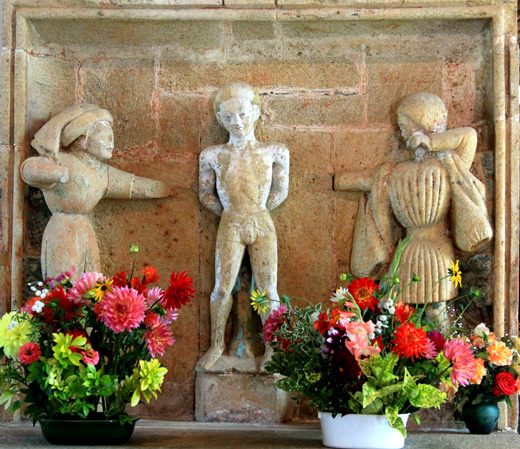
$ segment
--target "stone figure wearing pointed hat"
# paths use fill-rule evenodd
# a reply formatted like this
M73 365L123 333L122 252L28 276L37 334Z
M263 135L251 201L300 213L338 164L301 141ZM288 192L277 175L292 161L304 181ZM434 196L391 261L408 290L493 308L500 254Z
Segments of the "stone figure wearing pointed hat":
M21 177L27 184L41 189L52 216L44 231L42 245L41 260L43 277L54 277L74 266L78 277L82 272L101 271L100 255L97 240L89 218L90 214L102 198L128 199L159 198L169 196L171 187L162 182L136 176L105 164L112 156L114 141L112 126L113 119L109 111L90 104L81 104L70 107L54 117L37 132L32 143L33 148L41 155L28 158L21 167Z

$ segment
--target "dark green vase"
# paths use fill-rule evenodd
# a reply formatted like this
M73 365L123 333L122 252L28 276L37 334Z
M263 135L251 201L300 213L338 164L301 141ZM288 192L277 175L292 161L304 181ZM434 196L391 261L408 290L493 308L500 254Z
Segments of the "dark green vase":
M464 405L462 411L463 419L471 434L490 434L496 426L500 412L498 407L491 397L483 397L480 403L474 405L469 402Z
M44 438L51 444L75 446L73 445L118 445L126 443L129 440L133 433L137 419L133 419L131 423L125 423L121 425L119 419L42 419L39 420Z

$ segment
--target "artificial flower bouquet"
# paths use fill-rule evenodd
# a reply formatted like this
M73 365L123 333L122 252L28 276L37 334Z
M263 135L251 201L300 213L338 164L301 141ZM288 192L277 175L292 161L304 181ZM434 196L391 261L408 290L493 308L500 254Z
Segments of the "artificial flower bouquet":
M11 413L23 406L22 411L35 422L39 418L89 418L103 413L106 418L119 417L121 423L132 421L124 411L126 403L136 406L140 401L156 398L167 371L156 357L164 355L165 349L176 342L168 325L177 318L179 308L191 300L195 291L186 273L171 273L168 290L149 286L160 279L154 267L146 266L141 278L121 272L112 277L107 277L100 273L85 273L73 281L74 270L41 282L30 284L33 295L21 310L8 312L0 319L0 358L5 360L0 367L0 402Z
M347 288L340 288L331 299L335 306L329 310L322 310L321 304L298 308L291 305L292 298L283 297L280 305L264 323L262 338L273 350L272 360L266 364L266 371L285 376L276 383L279 388L305 396L321 411L335 415L358 414L385 415L390 425L406 437L406 426L399 415L410 413L419 422L414 412L421 408L438 407L447 400L446 390L451 386L466 385L475 373L476 362L469 344L462 339L440 334L433 325L425 322L424 306L410 306L399 301L401 281L398 276L399 259L406 242L399 245L389 274L377 286L374 280L345 278L351 281ZM448 277L460 283L459 266L453 265ZM258 294L252 301L259 307L266 306L268 299ZM420 282L415 275L409 282Z
M475 374L470 380L468 386L454 390L456 400L461 406L466 403L479 404L484 398L494 404L505 400L511 407L511 396L520 393L520 338L516 336L505 337L498 339L489 329L484 322L475 327L469 336L470 346L476 362Z

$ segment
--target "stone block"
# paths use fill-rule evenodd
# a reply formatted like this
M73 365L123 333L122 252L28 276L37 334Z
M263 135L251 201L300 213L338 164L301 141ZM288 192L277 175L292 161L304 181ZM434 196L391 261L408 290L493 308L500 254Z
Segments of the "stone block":
M240 20L231 23L232 34L234 42L236 42L270 40L275 40L277 35L275 26L275 22L267 21L253 21ZM233 0L237 5L246 4L250 1L253 3L257 3L260 5L270 5L274 6L274 0ZM228 0L225 5L230 6Z
M377 63L367 64L367 85L368 121L372 124L390 124L395 125L397 121L396 112L398 104L407 96L415 92L426 91L441 96L442 92L441 64L436 62L390 63Z
M11 193L10 178L10 163L13 150L12 145L0 145L0 266L6 267L10 261L7 261L9 244L10 210Z
M333 245L335 249L334 255L333 266L335 270L335 274L333 278L335 281L335 287L344 286L339 280L339 275L343 273L350 273L350 255L352 247L353 235L358 206L358 201L361 194L352 192L336 192L334 200L335 216L335 222L333 240Z
M311 96L299 95L273 95L268 97L267 101L268 111L264 111L269 118L269 124L292 126L298 125L309 126L340 126L361 124L363 118L363 99L361 95L355 94L344 95L340 94L334 94L332 95Z
M304 189L310 192L316 191L323 192L330 192L332 187L333 162L332 153L332 137L329 133L323 132L313 132L305 130L283 129L262 127L257 134L258 139L264 142L280 142L287 146L290 152L290 184L289 197L295 189Z
M278 246L278 293L307 298L311 302L316 303L329 298L331 290L335 284L332 274L335 270L332 265L333 253L333 237L334 220L333 198L332 189L329 194L308 192L302 189L291 189L287 200L278 208L271 213L276 227Z
M154 87L154 69L152 60L111 60L107 61L93 61L82 66L79 71L80 82L79 87L79 101L92 103L107 109L112 113L114 121L115 148L125 148L145 145L153 140L155 136L155 124L152 109L152 94Z
M226 0L225 4L227 8L228 7L241 8L239 7L256 8L276 8L276 0Z
M274 386L276 378L271 375L236 373L200 373L196 374L196 384L195 417L197 421L216 422L277 423L286 420L290 417L292 410L290 395Z
M186 155L194 155L198 157L200 150L200 126L199 122L201 98L197 96L178 94L173 96L169 95L161 95L159 107L158 130L158 146L161 151L171 154Z
M12 97L11 93L12 71L11 72L12 55L11 50L7 48L2 48L0 67L1 68L0 79L0 145L5 145L9 144L11 131L10 127L11 123L11 106Z
M375 168L385 163L403 160L409 155L406 150L400 148L400 134L390 129L385 131L377 130L366 130L342 132L336 133L334 137L334 147L335 173L340 173L346 171L357 171Z
M272 61L232 62L225 65L216 65L198 64L186 61L180 62L167 61L161 65L159 82L160 86L170 91L203 91L214 90L230 82L246 82L261 90L278 88L327 89L339 88L340 89L357 88L360 78L356 65L350 61L341 61L334 63L303 61Z
M52 117L66 108L76 103L76 62L54 57L37 57L27 54L27 83L26 140L30 141L38 130Z

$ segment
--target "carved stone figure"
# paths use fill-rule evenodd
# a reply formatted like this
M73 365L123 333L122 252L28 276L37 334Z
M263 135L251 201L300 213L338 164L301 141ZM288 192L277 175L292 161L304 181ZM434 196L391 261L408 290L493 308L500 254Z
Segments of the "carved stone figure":
M477 251L493 237L485 202L485 187L470 171L477 145L477 133L470 126L447 130L447 110L441 99L433 94L422 92L410 96L402 101L397 111L399 128L407 147L412 153L412 160L395 164L386 164L376 169L355 173L343 173L335 177L335 190L355 190L369 192L361 197L356 221L350 266L353 274L359 277L369 277L380 278L387 270L395 248L395 221L411 238L403 253L400 266L400 274L404 284L408 284L415 272L421 280L404 289L401 298L405 303L418 304L432 303L427 306L427 314L441 325L447 322L446 308L442 303L457 296L457 289L446 277L450 263L454 258L453 240L462 251ZM447 218L451 204L451 233L447 226Z
M165 197L170 194L170 187L162 182L140 177L117 169L105 163L111 158L114 147L114 138L112 128L112 117L109 111L90 104L79 104L71 107L61 112L44 125L36 134L32 144L41 156L29 157L21 166L21 176L27 184L41 189L52 216L46 227L43 235L41 259L43 277L53 277L74 266L76 270L76 276L89 271L101 271L100 256L96 237L88 216L102 198L156 198Z
M281 143L263 143L256 140L253 128L260 115L260 102L258 94L249 84L234 83L219 89L214 102L214 109L218 120L229 132L230 138L227 144L209 147L201 152L199 163L199 197L202 204L221 217L216 244L216 281L211 297L211 347L198 363L198 369L210 369L223 353L225 328L232 306L231 293L247 247L256 286L261 291L266 290L268 297L277 300L277 242L275 229L269 211L280 205L287 198L289 182L289 150ZM262 322L270 315L269 311L261 314ZM263 362L271 356L266 352Z

